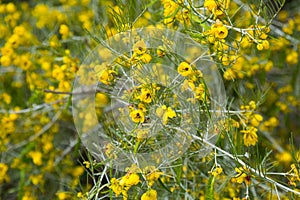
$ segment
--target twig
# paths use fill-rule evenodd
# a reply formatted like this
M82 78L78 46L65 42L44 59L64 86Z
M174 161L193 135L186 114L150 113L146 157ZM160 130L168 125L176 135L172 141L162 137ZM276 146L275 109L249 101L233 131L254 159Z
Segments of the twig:
M257 176L265 178L266 180L267 181L286 191L291 192L295 194L300 195L300 192L297 191L283 185L266 176L262 175L261 172L253 168L245 163L245 162L231 154L224 150L218 147L206 140L195 135L192 135L193 138L199 140L212 147L213 148L214 148L221 152L230 158L231 158L235 160L240 164L243 166L247 166L248 169L252 172L256 174Z
M62 111L63 110L59 110L53 117L51 121L47 124L37 133L28 138L28 139L21 142L13 146L9 147L7 151L19 148L35 140L35 139L39 137L47 131L58 119Z

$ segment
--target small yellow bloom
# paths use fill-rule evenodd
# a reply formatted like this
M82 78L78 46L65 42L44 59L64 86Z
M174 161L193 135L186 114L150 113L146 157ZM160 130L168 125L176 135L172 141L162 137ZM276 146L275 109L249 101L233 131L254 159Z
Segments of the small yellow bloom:
M110 189L112 189L112 190L116 195L117 198L122 192L123 188L120 184L120 181L115 178L112 178L110 181Z
M193 72L192 67L186 62L181 62L178 67L177 70L179 74L185 77L191 75Z
M156 52L159 57L163 57L167 54L166 53L163 46L159 46L156 51Z
M138 174L134 173L130 173L132 174L128 174L122 177L120 181L120 185L123 186L130 187L134 185L137 185L140 181Z
M32 151L27 154L32 158L34 164L39 166L42 165L42 153L38 151Z
M70 199L70 194L69 194L65 192L57 192L56 194L59 200L65 200Z
M241 184L241 183L245 182L248 186L249 185L251 181L251 177L248 175L249 171L245 166L243 167L235 168L235 170L237 173L237 175L231 179L232 182Z
M111 83L114 79L114 77L115 71L109 69L105 69L107 70L104 70L101 74L99 78L99 81L107 85Z
M149 63L152 59L151 55L146 53L145 53L139 57L139 61L140 60L144 63Z
M166 105L164 105L156 109L156 114L157 116L162 118L163 123L165 126L168 122L169 117L170 119L176 117L176 112L169 107L167 109Z
M261 121L262 122L263 121L263 117L259 114L254 114L251 118L251 123L254 127L258 127Z
M291 65L297 64L298 62L298 53L295 51L291 51L287 54L286 58L286 62Z
M220 26L216 28L215 33L216 38L223 39L227 37L228 33L228 29L224 26Z
M216 177L217 176L223 172L223 169L219 166L217 167L212 171L211 172L212 175Z
M245 130L240 131L243 133L244 133L244 145L246 146L250 146L250 145L254 146L257 142L258 141L258 137L256 133L257 132L257 128L251 126L249 127Z
M201 101L203 101L207 100L207 96L205 88L205 86L202 82L200 85L199 83L199 86L195 88L195 98Z
M41 174L37 175L31 175L29 178L34 185L39 185L37 184L43 183L44 179L43 180L43 175Z
M144 169L144 173L146 177L147 182L148 180L148 184L150 187L155 183L153 182L157 181L160 176L163 175L163 172L160 171L153 166L149 166Z
M133 122L138 123L143 123L145 118L144 115L143 111L138 109L139 110L134 110L130 112L130 116Z
M263 50L263 48L264 48L262 43L258 43L256 47L259 51Z
M141 40L139 41L133 45L133 49L134 53L137 53L139 55L146 53L147 48L146 47L146 42L145 44L144 40Z
M287 164L291 162L293 158L292 157L291 153L287 151L283 151L285 152L282 152L276 155L276 159L280 162L285 163L283 164Z
M7 175L8 167L5 163L0 163L0 184L4 183L5 182L9 182L10 180L9 176Z
M90 168L91 164L89 161L84 161L83 164L84 164L86 168Z
M104 93L96 93L95 99L95 103L97 107L103 107L107 105L109 101L109 100L106 94Z
M69 29L67 25L63 24L61 25L60 26L59 33L61 34L64 39L68 37L69 33Z
M149 89L145 88L142 88L141 91L141 96L140 94L139 99L143 102L147 103L151 103L152 102L152 98L153 94L152 93Z
M156 190L151 189L149 190L142 195L141 200L157 200L157 194Z
M83 174L84 172L84 168L81 166L77 166L73 168L71 172L74 177L77 177Z

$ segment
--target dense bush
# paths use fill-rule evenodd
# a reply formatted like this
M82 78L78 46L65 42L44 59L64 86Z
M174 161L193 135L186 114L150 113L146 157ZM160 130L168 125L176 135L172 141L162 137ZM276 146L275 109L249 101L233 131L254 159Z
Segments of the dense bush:
M299 169L300 115L300 21L299 6L296 1L285 2L281 0L272 1L206 0L123 0L108 1L102 0L55 0L51 1L0 1L0 106L0 199L143 199L298 199L300 180ZM82 104L76 97L84 96L83 85L87 88L96 84L98 89L94 90L95 107L88 101ZM173 138L175 147L146 158L144 162L134 162L139 153L151 153L167 145ZM95 137L86 133L99 123L104 137ZM114 48L127 44L128 52L116 56ZM117 168L124 152L131 156L124 167ZM117 103L118 109L112 108L115 95L126 103ZM111 37L116 43L105 46ZM96 116L85 110L95 110ZM177 52L185 52L182 58ZM105 138L109 138L111 142L105 143ZM91 147L89 142L99 145Z

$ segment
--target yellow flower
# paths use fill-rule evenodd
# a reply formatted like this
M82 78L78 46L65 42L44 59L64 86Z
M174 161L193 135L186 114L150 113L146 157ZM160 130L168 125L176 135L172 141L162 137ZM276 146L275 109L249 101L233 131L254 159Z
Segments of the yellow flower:
M71 174L75 177L77 177L83 174L84 172L84 168L81 166L77 166L73 168L71 172Z
M156 190L151 189L149 190L142 195L141 200L157 200L157 194Z
M69 194L65 192L61 191L62 192L57 192L56 194L59 200L65 200L70 199L70 194Z
M179 74L185 77L191 75L193 72L192 67L186 62L181 62L178 67L177 70Z
M61 34L63 39L67 38L69 34L69 29L67 25L63 24L61 25L60 26L59 33Z
M32 158L34 164L39 166L42 165L42 153L38 151L32 151L27 154Z
M34 185L37 185L44 182L43 175L41 174L37 175L31 175L29 178Z
M104 93L96 93L95 102L96 102L96 106L99 107L103 107L108 104L109 100L106 94Z
M4 163L0 163L0 184L4 183L5 182L9 182L10 179L8 175L7 176L8 166Z
M143 123L145 118L144 119L144 115L143 111L138 109L139 110L134 110L130 112L130 116L133 122L138 123Z
M149 166L144 169L144 173L146 177L147 182L148 180L148 184L150 187L155 183L153 182L157 181L161 174L162 176L163 174L163 172L161 172L158 170L153 166Z
M163 106L156 109L156 114L157 116L162 118L163 123L165 126L168 122L168 119L171 118L172 118L176 117L176 112L171 109L173 108L168 107L167 109L166 105L163 105Z
M194 91L195 87L195 83L194 85L193 81L189 80L184 80L183 84L182 85L181 89L184 91L188 90L189 88Z
M230 1L231 0L205 0L204 3L204 7L205 7L211 12L216 16L214 17L220 16L224 14L223 10L228 8Z
M145 53L143 54L139 57L139 61L140 60L144 63L149 63L152 59L151 55L149 54Z
M164 57L166 54L165 50L163 46L159 46L156 51L157 55L160 57Z
M264 48L265 47L261 44L263 43L258 43L256 46L257 50L262 51Z
M145 88L142 88L141 91L141 96L140 94L139 99L143 102L147 103L151 103L152 101L152 93L149 89Z
M287 164L291 162L293 158L292 157L291 153L287 151L283 151L285 152L278 153L276 156L276 159L280 162L285 163L283 164Z
M147 48L146 47L146 42L145 44L144 40L141 40L139 41L133 45L133 49L134 53L138 54L139 55L146 53Z
M240 131L243 133L244 133L244 145L247 146L253 145L253 146L257 143L258 139L257 133L256 135L257 129L254 127L251 126L249 127L245 130Z
M291 170L287 173L290 174L286 177L289 179L289 184L295 186L295 188L297 184L296 183L296 182L300 182L299 170L298 169L295 164L291 164Z
M245 166L243 167L235 168L235 170L237 173L237 175L231 179L232 182L241 184L241 183L245 182L248 186L250 184L251 180L250 178L252 178L248 175L249 171Z
M207 95L205 90L205 86L202 82L200 85L199 83L199 86L195 88L195 98L199 100L204 101L207 99Z
M222 25L218 25L214 27L213 26L215 36L216 38L223 39L227 37L228 35L228 29L224 26L221 24Z
M114 79L114 77L115 71L108 69L107 69L103 71L102 72L99 78L99 81L107 85L111 83Z
M90 168L91 164L89 161L84 161L83 164L84 164L86 168Z
M138 174L134 173L130 174L128 174L122 177L120 181L120 185L123 186L130 187L134 185L137 185L140 181Z
M297 64L298 62L298 55L296 51L291 51L287 54L286 58L286 62L291 65Z
M112 189L112 190L116 195L117 198L122 192L123 188L120 184L119 182L121 182L115 178L112 178L110 182L110 189Z
M264 119L263 118L260 114L254 114L251 118L251 124L255 127L259 126L260 122Z
M9 56L5 55L4 55L0 58L0 62L2 66L7 67L11 64L11 58Z
M212 175L216 177L217 176L223 172L223 169L219 166L215 168L211 173Z

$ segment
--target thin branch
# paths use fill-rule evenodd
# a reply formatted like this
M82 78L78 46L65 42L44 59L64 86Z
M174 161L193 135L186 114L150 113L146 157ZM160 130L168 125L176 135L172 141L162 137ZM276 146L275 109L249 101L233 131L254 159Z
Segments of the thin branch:
M59 117L62 112L62 110L59 110L53 117L51 121L47 124L37 133L28 138L28 139L21 142L13 146L9 147L7 151L13 150L21 147L33 141L45 133L48 129L52 127L54 123L58 120Z

